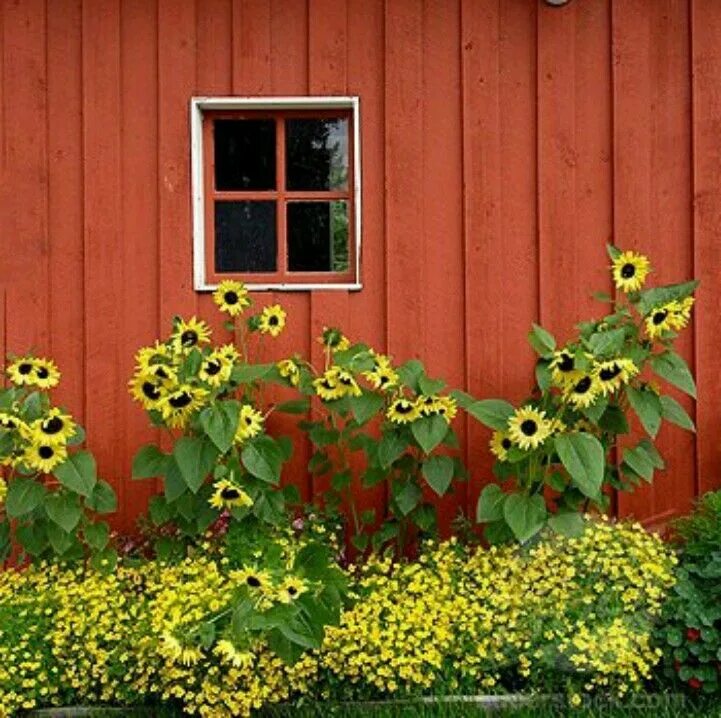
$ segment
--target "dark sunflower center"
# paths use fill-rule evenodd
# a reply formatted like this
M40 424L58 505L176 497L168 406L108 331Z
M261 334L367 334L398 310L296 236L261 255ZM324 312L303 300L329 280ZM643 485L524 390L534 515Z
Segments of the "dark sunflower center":
M184 346L189 347L193 346L197 344L199 338L197 332L193 330L185 330L181 335L181 344Z
M583 394L587 393L590 389L592 385L592 381L590 377L584 377L578 382L577 382L574 388L574 392L578 394Z
M664 322L668 315L668 311L662 310L654 313L652 317L652 321L654 325L658 326Z
M396 413L405 414L411 413L413 408L411 404L403 402L405 403L400 403L396 405L395 409Z
M261 582L259 578L255 576L252 575L247 577L246 581L247 585L251 587L256 588L261 586Z
M169 376L165 369L161 366L162 367L158 367L155 371L155 375L160 378L163 379L167 379L170 377Z
M523 434L530 437L536 434L538 430L538 426L535 420L529 419L525 419L520 425L520 429Z
M233 291L227 291L223 296L225 303L229 305L234 305L238 303L239 299L238 294Z
M145 397L151 400L158 400L160 397L160 393L159 389L156 385L151 382L144 382L142 386L142 392Z
M46 379L49 375L49 370L45 367L38 367L36 371L38 378L42 379Z
M504 450L508 450L512 447L512 443L508 437L502 439L501 444L501 445Z
M321 386L327 390L332 390L335 388L335 384L329 381L328 379L324 379L321 383Z
M61 418L57 417L52 417L44 422L43 421L42 428L43 432L47 434L56 434L60 432L64 427L64 423Z
M630 263L627 263L622 266L620 273L622 278L626 279L630 279L634 277L636 273L636 268L634 264Z
M176 396L172 397L168 400L170 405L175 409L180 409L188 406L192 401L192 396L186 392L182 392L182 393Z
M379 384L382 385L388 382L388 377L383 375L379 377Z
M25 375L29 374L32 370L32 364L28 363L21 363L18 367L18 371L21 375Z
M268 324L271 326L276 326L279 324L279 320L277 316L273 315L274 316L270 316L268 320Z
M568 372L574 370L574 361L572 356L568 354L563 354L558 364L558 369L563 372Z
M339 382L345 386L351 386L353 382L352 378L343 376L339 378Z
M38 451L38 455L43 459L47 460L53 457L55 452L50 446L43 445L39 447Z
M287 590L288 593L291 597L297 595L298 591L294 586L289 586Z
M210 376L214 376L218 374L221 370L221 366L220 362L210 360L206 363L206 367L205 369L206 373Z
M234 500L240 498L240 492L236 488L230 487L226 487L221 491L220 495L223 500Z
M610 381L617 377L621 372L621 368L618 364L614 364L613 367L607 368L602 369L599 373L599 378L604 381Z
M253 423L253 419L250 417L246 417L245 420L245 422L247 426L251 426Z
M427 406L432 406L434 403L434 399L427 397L424 401L424 405Z

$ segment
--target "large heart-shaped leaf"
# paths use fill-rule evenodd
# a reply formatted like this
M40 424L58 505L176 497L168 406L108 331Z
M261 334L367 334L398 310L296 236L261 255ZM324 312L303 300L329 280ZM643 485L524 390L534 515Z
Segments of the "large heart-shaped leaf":
M605 463L603 446L597 438L587 433L577 432L575 433L561 434L555 438L555 447L561 461L571 477L573 484L586 496L593 499L598 498L603 480Z
M449 456L433 456L424 461L422 468L422 473L428 483L431 487L439 496L443 496L450 486L454 472L454 462Z
M173 448L173 457L187 486L195 494L212 470L218 455L216 447L208 439L193 437L181 437Z
M59 481L67 488L83 496L89 497L97 481L97 469L94 457L88 451L80 451L71 455L61 464L55 468L54 474Z
M523 494L510 494L503 503L503 515L507 523L517 540L523 543L535 535L544 526L547 516L547 511L545 503L542 497L538 495L530 496Z

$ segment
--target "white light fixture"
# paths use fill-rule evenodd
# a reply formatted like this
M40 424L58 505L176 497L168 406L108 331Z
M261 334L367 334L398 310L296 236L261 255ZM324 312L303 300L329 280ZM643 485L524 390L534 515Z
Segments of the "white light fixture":
M567 4L571 1L569 0L545 0L545 3L552 6L559 7Z

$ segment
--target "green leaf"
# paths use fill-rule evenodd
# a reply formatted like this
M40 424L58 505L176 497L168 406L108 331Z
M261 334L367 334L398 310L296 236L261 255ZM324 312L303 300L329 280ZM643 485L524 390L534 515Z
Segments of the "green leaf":
M311 580L324 580L331 566L332 558L329 547L319 543L312 543L303 547L297 554L293 566L294 570Z
M653 369L656 374L692 397L696 399L696 386L692 375L685 361L677 354L670 350L651 357L650 362Z
M71 455L63 463L56 467L53 473L60 482L67 488L83 496L89 497L97 481L97 472L95 459L88 451L80 451Z
M577 512L560 512L550 517L548 521L549 526L557 533L570 538L574 538L583 534L585 526L583 516Z
M612 261L616 260L617 258L621 256L622 252L621 250L610 244L606 244L606 249L609 256Z
M488 427L493 429L502 431L506 430L508 421L515 411L514 406L504 400L488 399L483 400L477 400L467 406L463 407L470 415Z
M644 449L638 446L624 449L623 454L624 462L639 476L649 482L653 480L654 468L653 463Z
M416 393L419 389L418 382L420 378L425 372L424 366L419 360L411 359L396 369L402 384L408 387Z
M655 468L662 470L665 469L665 463L659 452L650 440L645 438L638 442L638 446L644 450Z
M282 453L276 442L271 438L262 434L244 447L242 451L241 458L243 465L253 476L268 483L275 484L279 483L283 459Z
M275 367L275 363L268 363L266 364L254 364L238 365L233 368L231 379L238 384L247 383L251 383L257 380L264 379L274 371Z
M655 437L659 430L661 424L662 410L662 406L658 395L650 389L636 389L630 386L626 386L626 394L632 407L638 416L645 430L650 436Z
M62 528L65 532L69 533L75 529L79 522L82 514L82 510L78 500L77 496L67 492L56 492L46 496L44 502L44 508L46 513L50 520Z
M56 555L60 556L70 549L73 543L73 536L62 528L52 522L47 525L47 536L51 546Z
M156 445L148 444L139 449L134 458L132 466L132 478L136 479L153 478L163 476L166 470L167 455L160 450Z
M359 425L363 425L379 412L382 408L384 404L384 399L380 396L372 392L364 390L360 397L352 397L348 400L355 419Z
M627 434L629 431L629 426L624 412L618 405L609 405L598 421L600 428L606 431L616 434Z
M153 496L149 503L149 513L152 523L156 526L160 526L170 521L173 516L173 511L170 507L167 500L162 496Z
M407 445L406 441L396 434L385 434L382 438L378 446L378 458L381 468L386 469L390 467L404 452Z
M531 332L528 335L528 340L535 352L543 357L547 357L552 354L556 347L556 342L554 336L539 325L533 323Z
M421 531L429 533L434 531L437 525L437 512L436 508L433 504L425 503L419 506L412 512L411 517L412 520Z
M365 470L361 476L361 485L365 488L369 488L381 483L387 478L387 471L381 468L370 467Z
M626 336L626 330L622 327L615 329L593 333L588 340L588 347L595 356L600 357L617 354L622 348L624 344Z
M84 526L83 533L85 540L92 550L96 552L101 551L107 546L109 539L109 527L107 523L103 522L99 522Z
M275 410L282 413L293 414L304 414L308 412L310 408L310 403L309 399L305 398L304 399L290 400L276 405Z
M46 548L48 544L47 529L46 531L47 522L37 522L31 524L18 527L15 534L17 539L25 551L32 556L39 556Z
M539 495L529 496L522 494L509 494L503 504L503 517L517 540L522 543L529 539L541 530L545 523L547 515L547 509L543 498Z
M344 470L346 471L339 472L333 475L331 479L331 485L334 490L340 492L346 489L350 486L352 477L350 470Z
M443 496L448 489L453 478L454 470L454 464L452 459L447 456L433 456L424 461L422 467L422 473L428 483L438 496Z
M164 489L165 497L168 502L172 503L182 496L187 491L187 486L176 460L171 456L166 465L166 469L164 481Z
M177 440L173 448L173 456L185 483L192 492L196 493L212 470L219 453L215 446L205 438L191 437L184 436Z
M118 557L116 551L110 547L106 547L101 550L93 554L90 561L90 565L97 571L106 575L112 573L116 568Z
M429 454L441 443L447 433L448 425L445 419L442 416L436 415L419 418L411 423L411 432L425 454Z
M9 517L16 518L24 516L35 510L42 502L46 492L44 486L33 479L21 477L17 477L10 481L7 494L5 500L5 508Z
M643 315L648 315L654 308L672 301L683 299L691 295L695 290L699 283L696 279L687 282L644 290L639 293L638 312Z
M408 515L418 505L422 498L422 492L419 486L412 481L398 482L393 485L393 497L399 509L404 516Z
M480 523L485 523L498 521L504 518L503 508L507 496L497 484L488 484L481 492L477 503L476 514L476 520Z
M578 432L558 435L555 439L555 447L561 461L571 477L572 483L586 496L593 499L598 497L603 480L605 461L603 446L597 438L587 433Z
M117 508L117 498L113 489L106 481L99 480L94 487L90 495L86 498L85 503L87 508L100 514L105 514L114 512Z
M442 391L447 385L445 381L441 380L435 380L428 377L423 373L418 380L418 385L422 394L427 395L433 395Z
M221 402L216 402L205 408L199 415L200 422L206 434L221 453L228 451L232 445L237 430L241 403L234 400L226 400Z
M552 384L552 374L547 360L539 359L536 364L535 371L536 380L541 391L548 391Z
M693 421L679 402L670 396L666 395L660 397L663 418L689 431L695 432L695 426Z

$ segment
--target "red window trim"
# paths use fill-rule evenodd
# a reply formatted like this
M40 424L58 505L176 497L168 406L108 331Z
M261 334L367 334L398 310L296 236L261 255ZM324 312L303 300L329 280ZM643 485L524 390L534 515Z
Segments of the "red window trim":
M358 279L356 275L357 261L355 183L355 137L354 116L351 108L319 109L297 110L207 110L203 112L202 129L204 166L203 167L206 283L214 285L225 279L239 279L248 284L316 285L331 284L355 284ZM285 120L293 118L326 118L345 118L348 122L348 174L347 189L342 191L293 191L285 189ZM277 272L245 272L239 273L217 272L215 266L215 203L219 200L276 200ZM218 119L272 119L276 121L276 171L277 189L262 191L219 191L215 189L215 161L213 121ZM344 272L292 272L287 269L287 204L292 201L333 200L346 200L348 209L348 270Z

